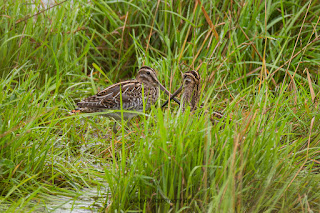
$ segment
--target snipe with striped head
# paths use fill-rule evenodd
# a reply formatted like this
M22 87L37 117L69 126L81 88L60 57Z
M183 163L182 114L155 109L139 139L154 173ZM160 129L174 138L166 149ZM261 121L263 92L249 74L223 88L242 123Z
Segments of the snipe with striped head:
M170 99L172 99L176 97L182 90L182 95L180 108L182 109L182 112L184 112L187 106L190 106L190 110L191 112L197 109L198 108L200 93L201 86L200 82L201 78L199 73L197 71L193 70L192 71L188 71L183 74L183 83L181 87L173 93L170 97ZM218 118L221 119L223 116L222 112L212 111L212 117L210 117L210 120L214 123L215 119ZM163 107L169 102L167 101L161 106ZM208 113L207 109L204 113ZM201 105L200 108L203 108L203 105Z
M170 92L161 84L157 78L155 70L150 67L146 66L142 66L138 72L136 79L124 81L119 83L114 84L106 88L95 95L87 98L77 103L78 108L70 112L72 113L79 112L91 113L94 112L106 112L103 116L111 117L117 120L121 120L121 112L107 112L113 110L121 110L121 99L122 101L122 109L128 111L123 113L124 120L130 120L133 116L139 115L133 111L137 111L139 112L143 111L143 103L145 103L145 110L149 109L151 105L155 104L159 96L159 86L162 91L164 91L167 95L171 96ZM178 100L174 98L174 99L179 105L180 103ZM142 96L144 92L144 101ZM115 125L114 127L114 133L115 131Z
M192 111L196 110L198 105L200 93L200 76L198 72L194 70L193 70L185 73L184 72L183 79L183 86L182 103L181 107L183 112L185 111L185 109L188 105L190 106L190 110Z
M194 70L190 71L188 71L183 74L183 83L181 87L173 93L170 97L170 99L174 99L183 89L182 95L182 99L181 97L182 102L180 106L183 112L184 112L187 106L189 105L191 109L189 110L193 111L197 109L198 101L199 103L200 89L200 76L198 72ZM167 104L169 100L162 105L163 108L166 104Z

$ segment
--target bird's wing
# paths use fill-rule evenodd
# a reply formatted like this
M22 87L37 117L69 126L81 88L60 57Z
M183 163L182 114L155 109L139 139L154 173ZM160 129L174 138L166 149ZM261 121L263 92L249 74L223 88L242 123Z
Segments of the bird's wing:
M142 93L138 91L141 90L141 86L139 82L135 80L129 80L112 85L99 92L95 95L87 98L76 104L80 107L98 108L113 109L120 108L120 94L122 95L123 108L127 108L129 107L125 107L131 100ZM120 87L121 89L121 93L120 93Z

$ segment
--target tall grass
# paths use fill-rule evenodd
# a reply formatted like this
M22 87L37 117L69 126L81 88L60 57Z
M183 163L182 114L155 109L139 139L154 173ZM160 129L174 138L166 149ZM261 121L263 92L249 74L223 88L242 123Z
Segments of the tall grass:
M0 209L6 211L32 211L51 204L48 195L63 195L76 198L82 193L81 188L108 185L109 195L103 210L158 212L174 211L249 212L307 212L320 210L319 162L320 131L319 110L319 82L320 48L319 25L320 5L315 1L135 1L66 1L44 11L40 0L33 6L23 1L0 0L0 93L0 154ZM115 135L111 133L112 120L94 115L69 116L67 112L73 109L76 102L115 82L133 77L138 67L145 64L157 69L159 80L172 92L181 85L181 72L197 68L202 78L201 102L205 107L192 114L188 109L183 115L174 103L170 103L168 109L162 110L159 103L143 116L122 127L122 132ZM210 119L213 110L222 110L226 116L213 126Z

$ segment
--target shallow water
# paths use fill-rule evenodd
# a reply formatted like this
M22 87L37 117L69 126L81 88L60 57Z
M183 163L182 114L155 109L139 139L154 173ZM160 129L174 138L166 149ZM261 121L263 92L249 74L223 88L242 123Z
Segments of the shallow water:
M83 213L96 212L100 212L104 209L104 205L108 196L106 187L105 189L100 188L99 190L96 188L89 188L91 189L86 189L82 190L83 194L80 196L75 198L71 198L66 196L57 196L50 198L50 202L48 203L47 203L46 207L43 207L42 212L66 213Z

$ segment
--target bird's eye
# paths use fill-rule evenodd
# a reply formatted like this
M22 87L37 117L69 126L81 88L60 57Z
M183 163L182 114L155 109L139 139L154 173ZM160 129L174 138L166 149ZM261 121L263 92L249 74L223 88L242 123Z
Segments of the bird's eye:
M148 71L145 73L148 75L150 75L150 72Z

